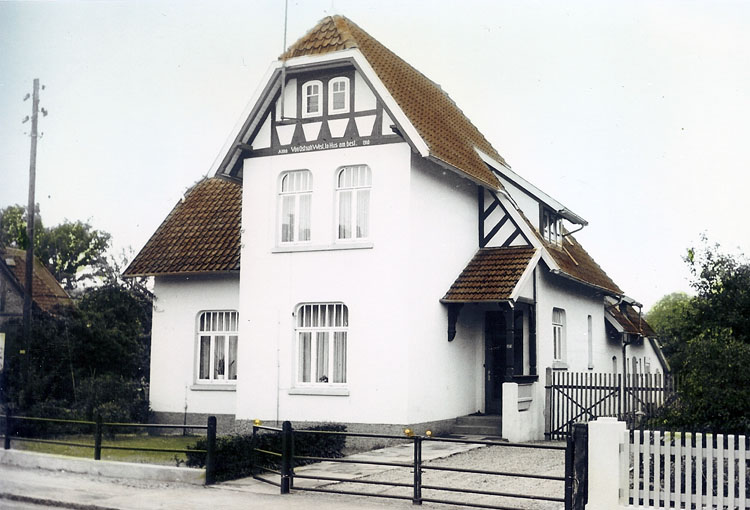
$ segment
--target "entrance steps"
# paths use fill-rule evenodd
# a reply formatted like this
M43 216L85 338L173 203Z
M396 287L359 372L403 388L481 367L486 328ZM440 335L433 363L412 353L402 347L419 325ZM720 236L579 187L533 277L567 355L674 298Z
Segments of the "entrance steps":
M471 415L456 418L455 424L452 428L452 434L461 435L488 436L501 437L502 429L502 417L499 415Z

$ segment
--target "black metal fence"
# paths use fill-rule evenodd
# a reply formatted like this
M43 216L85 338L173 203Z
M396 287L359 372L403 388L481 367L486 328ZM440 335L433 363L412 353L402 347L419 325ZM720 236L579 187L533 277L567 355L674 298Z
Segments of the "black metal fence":
M497 441L478 441L417 435L401 436L360 433L302 430L294 430L290 422L284 422L281 428L257 425L253 427L254 462L253 473L254 478L279 487L281 494L288 494L292 490L309 491L408 500L417 505L427 502L474 507L511 510L515 508L503 503L492 504L453 500L436 497L425 497L422 491L496 497L562 503L566 510L573 510L574 490L585 485L577 483L574 468L576 447L573 438L569 438L565 446L544 444L512 443ZM565 453L565 472L563 476L486 470L434 465L423 462L422 447L425 442L457 443L506 448L518 448L561 451ZM295 455L294 450L295 436L302 434L331 434L362 438L412 441L414 458L409 462L400 462L303 456ZM429 471L448 473L463 473L494 477L509 477L517 479L547 480L561 483L559 495L553 496L493 491L423 483L423 474ZM353 463L405 469L409 469L414 477L408 482L391 482L302 473L296 473L295 468L302 463L322 462ZM371 485L410 489L411 495L364 492L363 490L348 490L333 483ZM272 433L281 435L281 452L271 451L256 448L259 433ZM314 487L295 486L294 480L311 479L332 483ZM257 459L261 456L272 456L280 466L279 470L267 468ZM268 473L279 476L278 482L267 477ZM449 483L450 477L444 479Z
M215 483L216 417L208 416L207 425L165 424L155 424L103 422L100 415L93 421L45 418L25 416L13 416L10 412L0 416L5 426L3 438L5 450L11 449L12 441L32 442L88 448L93 448L93 460L101 460L101 452L106 449L113 450L120 450L173 453L197 453L206 455L206 469L205 480L206 486ZM206 430L206 450L193 449L189 450L109 445L102 445L102 439L105 428L112 429L121 429L125 428L154 430L163 429ZM93 426L93 443L81 443L33 437L24 437L16 433L17 425L23 421L42 423L74 425L89 429Z

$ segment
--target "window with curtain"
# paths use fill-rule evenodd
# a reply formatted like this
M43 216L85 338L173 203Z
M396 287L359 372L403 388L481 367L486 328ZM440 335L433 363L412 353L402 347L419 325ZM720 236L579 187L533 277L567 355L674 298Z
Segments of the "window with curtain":
M302 86L302 117L312 117L322 115L322 106L323 86L321 81L316 80L307 82Z
M552 317L553 341L553 361L560 362L565 362L565 312L563 309L553 308Z
M342 166L337 175L337 195L338 225L337 240L349 240L366 239L370 237L369 224L370 194L372 182L371 169L366 165Z
M311 228L312 173L306 169L286 172L281 175L279 196L280 226L279 239L281 243L289 243L310 241L311 235Z
M345 77L338 77L330 80L328 84L328 113L332 114L349 113L349 79Z
M237 380L238 319L238 311L205 311L200 313L198 320L198 382L228 382Z
M298 365L296 379L299 384L326 385L345 384L347 380L347 351L348 309L346 305L339 303L317 303L300 305L296 311L296 333Z

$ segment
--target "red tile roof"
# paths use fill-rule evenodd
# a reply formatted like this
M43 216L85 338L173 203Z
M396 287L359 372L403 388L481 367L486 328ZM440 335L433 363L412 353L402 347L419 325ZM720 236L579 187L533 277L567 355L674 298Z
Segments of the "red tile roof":
M358 48L428 146L431 156L463 172L494 189L503 188L499 181L475 151L475 146L501 163L505 161L442 89L376 40L349 19L341 16L329 16L320 21L314 28L291 46L279 59L286 59L306 55L325 54L351 48Z
M544 241L545 246L552 257L564 273L574 278L604 289L616 295L622 295L623 291L617 285L570 234L563 239L562 247Z
M136 276L240 271L240 232L242 187L240 183L217 177L202 180L193 186L178 203L125 271L123 275L131 277Z
M635 334L639 334L646 337L657 337L656 333L641 315L630 304L625 304L624 311L614 305L607 307L607 310L623 328L626 333Z
M513 290L528 266L537 249L529 247L501 247L499 248L484 248L479 250L457 278L441 301L446 302L462 302L503 301L509 299Z
M34 264L32 276L32 299L42 311L52 312L56 306L69 306L73 303L71 298L45 266L38 259L34 258ZM2 263L12 275L22 293L25 289L26 251L14 248L4 248L0 253L2 257Z

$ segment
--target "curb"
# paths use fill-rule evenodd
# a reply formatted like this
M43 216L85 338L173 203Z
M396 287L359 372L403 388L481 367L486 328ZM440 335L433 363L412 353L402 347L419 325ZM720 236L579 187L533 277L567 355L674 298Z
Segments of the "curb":
M54 500L43 498L4 493L0 493L0 500L5 499L5 500L21 502L61 508L66 508L74 510L121 510L121 509L96 505L75 503Z

